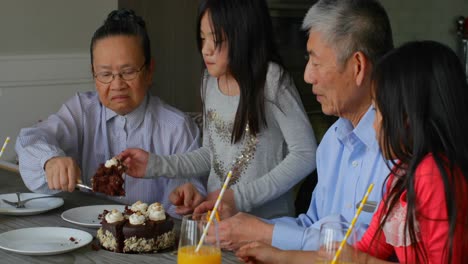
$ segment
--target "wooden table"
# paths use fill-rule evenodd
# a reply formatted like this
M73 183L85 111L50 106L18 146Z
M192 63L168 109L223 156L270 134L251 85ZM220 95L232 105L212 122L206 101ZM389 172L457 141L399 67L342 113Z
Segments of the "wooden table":
M47 256L32 256L22 255L0 249L0 263L12 263L16 264L23 263L78 263L82 264L95 263L110 263L114 264L129 263L135 263L139 264L148 263L156 264L177 263L177 257L175 252L148 254L125 254L113 253L102 249L98 250L93 250L91 244L76 250L63 254ZM0 233L16 229L32 227L63 227L79 229L88 232L95 237L97 229L80 226L64 221L61 217L62 212L75 207L104 204L112 204L116 202L94 195L77 191L70 193L63 193L58 195L64 198L64 205L56 209L41 214L29 216L20 216L0 215ZM19 192L30 192L25 186L20 176L16 172L0 169L0 194ZM223 252L223 264L240 263L232 252ZM96 241L91 242L96 244Z

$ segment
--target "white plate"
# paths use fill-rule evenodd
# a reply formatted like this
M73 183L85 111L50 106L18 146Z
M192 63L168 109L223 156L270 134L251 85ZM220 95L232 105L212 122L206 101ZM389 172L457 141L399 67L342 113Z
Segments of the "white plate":
M47 198L32 200L26 203L24 208L17 208L14 206L4 203L1 199L3 199L15 202L17 201L17 197L15 193L8 194L1 194L0 197L0 214L13 215L32 215L37 214L51 210L59 207L64 204L64 200L60 197L56 198ZM31 193L21 193L20 196L22 200L30 198L43 196L47 196L47 194Z
M63 220L79 225L89 227L94 227L98 228L101 226L99 216L105 210L111 211L112 209L116 209L122 212L124 211L125 207L124 205L112 204L114 205L99 205L79 207L73 208L63 212L61 216Z
M68 252L84 246L90 243L93 239L92 235L84 231L75 229L58 227L38 227L34 228L28 228L13 230L0 234L0 248L5 250L14 252L19 254L30 255L53 255Z

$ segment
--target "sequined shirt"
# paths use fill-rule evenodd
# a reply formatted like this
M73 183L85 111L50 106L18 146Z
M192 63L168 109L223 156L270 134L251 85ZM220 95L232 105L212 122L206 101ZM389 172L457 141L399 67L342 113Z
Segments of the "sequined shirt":
M207 189L211 192L220 189L228 172L232 169L233 175L230 186L233 190L237 209L265 218L294 214L294 194L291 188L315 169L315 157L316 143L313 131L295 86L287 75L283 82L279 83L280 69L276 64L270 64L265 87L265 111L268 128L263 128L255 138L247 131L243 139L231 145L231 136L235 115L239 102L239 96L227 96L219 90L217 78L208 76L204 93L205 111L205 123L203 133L203 147L198 150L187 155L176 155L172 157L153 156L150 160L148 167L154 167L152 173L163 175L173 175L192 177L205 173L209 173Z

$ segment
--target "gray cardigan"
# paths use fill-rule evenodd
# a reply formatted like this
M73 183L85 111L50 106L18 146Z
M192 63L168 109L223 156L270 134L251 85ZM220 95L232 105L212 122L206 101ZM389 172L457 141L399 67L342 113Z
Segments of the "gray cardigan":
M294 194L292 188L302 179L314 170L316 166L315 158L316 142L312 128L305 112L298 93L288 74L280 84L279 80L281 69L278 65L272 63L269 68L265 90L265 111L268 128L263 128L256 138L247 132L242 141L235 144L230 142L233 123L239 100L239 96L225 96L219 89L217 79L209 75L205 81L204 93L205 111L205 123L203 133L203 146L199 149L189 153L166 156L150 155L145 177L197 177L209 174L207 190L211 192L220 189L228 172L233 169L233 174L230 186L233 190L237 209L264 218L271 218L287 215L294 215Z

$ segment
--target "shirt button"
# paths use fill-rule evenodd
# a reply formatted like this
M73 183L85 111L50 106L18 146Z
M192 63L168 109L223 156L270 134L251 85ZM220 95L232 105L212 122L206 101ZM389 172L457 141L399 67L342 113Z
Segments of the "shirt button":
M359 161L353 161L352 164L353 167L357 167L359 163L357 162Z
M349 209L352 208L352 204L350 203L349 203L345 206Z

